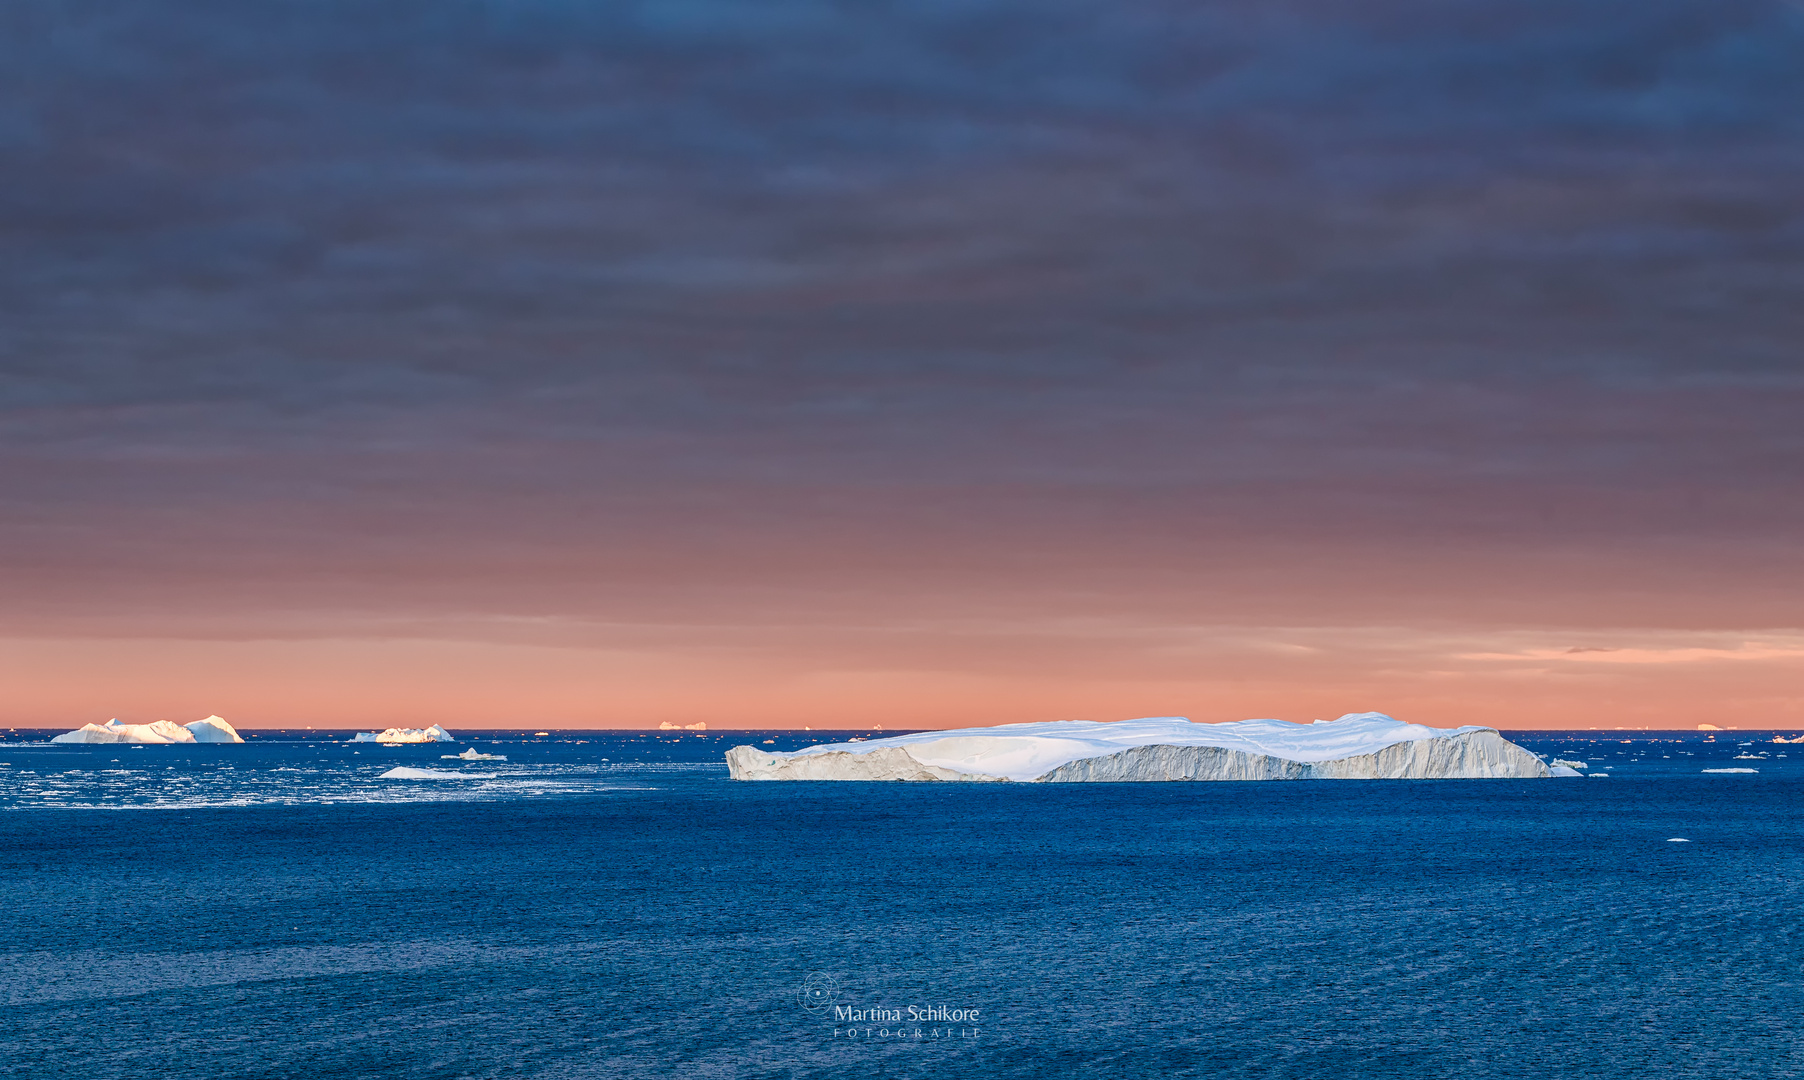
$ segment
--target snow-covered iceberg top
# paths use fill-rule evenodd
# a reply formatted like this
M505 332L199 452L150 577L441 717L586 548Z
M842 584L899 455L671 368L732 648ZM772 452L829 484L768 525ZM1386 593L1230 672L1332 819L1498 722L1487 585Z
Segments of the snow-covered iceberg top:
M240 743L244 741L230 724L217 715L213 715L182 726L164 719L148 724L123 724L115 718L103 724L88 724L79 729L52 738L50 742L65 744L117 744Z
M449 742L455 741L453 735L437 724L425 729L390 728L378 733L364 732L357 733L351 741L356 742L399 743L416 743Z
M752 747L735 748L727 758L734 775L746 779L931 779L984 778L1023 781L1054 779L1244 779L1325 776L1548 775L1540 761L1486 727L1438 728L1404 722L1370 711L1307 724L1268 719L1201 725L1180 717L1154 717L1114 722L1062 721L938 731L810 747L787 754L770 754ZM1409 761L1339 764L1372 757L1391 747L1440 739L1451 753L1405 754ZM1120 762L1123 752L1156 749L1160 753L1134 762ZM1231 753L1205 760L1189 748L1210 748ZM1484 746L1475 760L1465 749L1476 742ZM1100 770L1079 762L1114 761Z

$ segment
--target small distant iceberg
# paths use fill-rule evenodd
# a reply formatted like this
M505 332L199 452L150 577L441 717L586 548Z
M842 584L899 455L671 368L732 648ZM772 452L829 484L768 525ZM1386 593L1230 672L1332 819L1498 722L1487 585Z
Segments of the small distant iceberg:
M1551 774L1539 758L1487 727L1436 728L1401 722L1381 713L1359 713L1308 725L1268 719L1200 725L1181 717L1158 717L1116 722L1062 721L940 731L816 746L779 754L748 745L733 748L725 755L732 778L740 780L856 780L1066 782L1337 779L1545 778Z
M1710 768L1701 770L1702 773L1711 774L1751 774L1758 773L1759 770L1751 768Z
M660 724L659 730L664 731L686 730L693 731L705 731L707 726L705 722L699 722L687 725L677 725L666 721Z
M123 724L115 718L103 724L88 724L79 729L54 737L49 741L61 744L176 744L211 743L215 744L240 743L244 741L227 721L215 714L183 726L164 719L148 724Z
M493 779L498 774L405 767L395 767L379 775L379 779L418 780L454 780Z
M378 733L360 732L353 736L352 742L369 742L389 744L418 744L438 742L455 742L454 736L442 727L436 724L425 729L390 728Z
M479 752L472 747L459 754L451 755L441 755L441 760L488 761L507 761L506 755L491 754Z
M1554 768L1562 767L1574 770L1584 770L1589 768L1588 764L1584 761L1578 760L1556 758L1549 764Z

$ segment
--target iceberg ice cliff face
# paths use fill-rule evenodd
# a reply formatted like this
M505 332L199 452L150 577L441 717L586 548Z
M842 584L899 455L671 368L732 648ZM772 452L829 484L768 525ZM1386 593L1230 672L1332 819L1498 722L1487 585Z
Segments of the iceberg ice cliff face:
M1194 724L1181 717L1148 718L1118 722L1064 721L930 732L860 742L816 746L780 755L744 745L727 752L730 775L743 780L940 780L1042 782L1102 782L1192 780L1518 778L1547 778L1549 770L1537 757L1486 727L1435 728L1401 722L1381 713L1360 713L1308 724L1262 719L1220 724Z
M231 725L222 718L215 715L183 726L163 719L144 725L124 724L113 718L105 724L88 724L79 729L52 738L50 742L65 744L102 744L243 743L242 739Z
M379 733L361 732L355 735L351 742L408 743L453 742L454 738L447 730L438 725L434 725L426 729L412 729L390 728Z

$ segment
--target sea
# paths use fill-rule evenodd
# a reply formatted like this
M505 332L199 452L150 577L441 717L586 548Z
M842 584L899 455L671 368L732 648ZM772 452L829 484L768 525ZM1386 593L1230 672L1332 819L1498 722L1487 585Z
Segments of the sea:
M11 730L0 746L0 1078L667 1078L1447 1077L1766 1078L1804 1075L1804 751L1763 732L1506 732L1527 749L1583 765L1570 779L1045 785L731 782L721 756L735 744L783 750L880 732L457 732L458 742L397 747L350 742L350 731L250 732L243 746L51 746L48 732ZM446 758L470 748L505 760Z

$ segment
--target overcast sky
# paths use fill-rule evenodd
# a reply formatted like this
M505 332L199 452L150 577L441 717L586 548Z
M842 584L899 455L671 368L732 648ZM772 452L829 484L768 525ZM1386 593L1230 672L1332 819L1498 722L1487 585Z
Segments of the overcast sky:
M1384 709L1423 723L1804 725L1804 6L1781 1L1083 3L156 3L17 1L0 12L0 656L8 724L224 713L236 723L813 724L913 726L1173 712L1214 720Z

